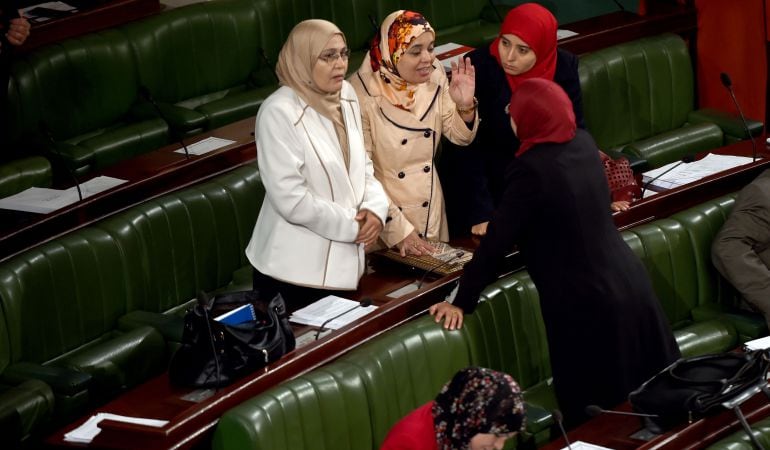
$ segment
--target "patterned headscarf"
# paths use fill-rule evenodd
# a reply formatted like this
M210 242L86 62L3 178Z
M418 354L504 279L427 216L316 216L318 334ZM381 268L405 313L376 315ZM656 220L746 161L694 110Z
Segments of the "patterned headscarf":
M499 50L500 35L509 34L515 35L531 47L537 58L534 66L526 72L515 76L506 73L506 78L511 90L515 91L522 82L531 78L544 78L552 81L556 72L557 49L557 31L558 25L556 19L548 9L536 3L525 3L510 10L503 21L499 35L490 45L490 51L497 61L502 66Z
M516 134L521 143L516 153L517 157L527 151L534 145L540 143L559 143L566 142L574 138L576 131L575 116L572 103L566 93L559 85L552 81L539 78L523 81L512 95L509 107L509 113L517 127Z
M400 76L396 67L399 60L412 42L425 32L436 33L424 17L420 13L404 10L398 10L387 16L371 43L369 55L371 67L374 72L379 74L380 90L390 103L409 112L415 103L415 92L418 86L410 84Z
M520 388L510 375L485 368L470 367L459 371L442 389L436 398L432 410L437 441L439 450L465 450L474 436L479 433L506 434L520 431L525 425L524 405Z

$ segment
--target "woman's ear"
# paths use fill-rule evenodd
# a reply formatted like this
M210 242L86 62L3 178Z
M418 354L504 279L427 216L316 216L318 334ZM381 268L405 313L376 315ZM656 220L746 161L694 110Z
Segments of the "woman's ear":
M517 126L515 122L511 116L510 120L510 124L514 134L517 135Z

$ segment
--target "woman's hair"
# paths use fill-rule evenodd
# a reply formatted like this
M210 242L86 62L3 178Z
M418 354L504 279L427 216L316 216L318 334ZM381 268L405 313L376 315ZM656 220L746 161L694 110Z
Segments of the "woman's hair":
M552 80L555 74L557 55L557 34L558 24L552 13L544 7L535 3L524 3L510 10L503 21L498 37L490 45L490 52L501 65L501 60L498 47L501 35L508 34L515 35L527 44L536 55L536 63L531 69L524 73L517 75L506 74L506 79L512 91L516 90L521 82L531 78L544 78Z
M387 16L372 40L370 45L369 58L372 71L379 76L378 80L383 94L391 104L406 110L410 110L414 103L414 92L418 87L410 84L402 78L396 67L400 59L414 40L426 32L435 33L428 21L419 13L406 10L398 10Z
M467 448L474 435L481 433L506 434L520 431L525 426L524 407L521 391L518 385L510 375L487 368L471 367L459 371L442 389L435 399L432 410L437 441L441 450L458 450Z
M576 134L576 122L572 102L564 91L559 85L552 81L540 78L534 78L524 81L512 95L509 106L509 115L516 125L516 134L521 143L516 153L516 157L527 151L534 145L540 143L560 143L570 141Z

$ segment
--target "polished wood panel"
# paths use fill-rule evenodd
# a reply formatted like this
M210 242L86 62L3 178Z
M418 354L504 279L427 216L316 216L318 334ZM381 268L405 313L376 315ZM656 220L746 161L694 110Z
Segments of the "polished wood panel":
M45 22L32 24L30 35L23 45L18 50L21 54L39 47L73 37L113 27L157 13L162 9L159 0L108 0L106 1L88 2L84 1L70 3L74 6L81 6L80 11L69 16L54 19ZM45 0L40 0L41 4Z
M626 11L620 11L572 23L562 25L561 27L579 34L559 41L559 46L579 55L614 45L648 36L669 32L681 35L686 39L693 38L697 28L695 7L660 2L656 2L648 7L647 15L639 15Z

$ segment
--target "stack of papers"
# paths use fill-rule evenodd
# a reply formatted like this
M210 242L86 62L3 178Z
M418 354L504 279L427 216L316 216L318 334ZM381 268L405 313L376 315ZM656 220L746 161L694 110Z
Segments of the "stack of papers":
M85 443L89 443L102 431L97 425L104 419L116 421L141 425L159 428L164 426L169 422L166 420L162 420L139 418L119 415L108 413L98 413L92 416L83 424L79 427L64 435L65 442Z
M365 307L357 307L361 303L356 301L350 300L331 295L319 300L306 307L296 311L288 318L291 322L319 327L326 321L339 315L341 316L327 323L324 328L336 330L374 311L377 307L372 305Z
M78 188L74 186L65 190L32 187L17 194L0 199L0 209L6 209L37 213L49 213L79 201ZM79 185L84 199L86 198L119 185L128 181L106 176L99 176Z
M686 184L697 181L708 176L730 169L750 163L753 161L751 157L746 157L726 155L718 155L709 153L705 158L689 163L684 163L677 161L653 170L644 173L642 179L643 186L649 184L648 189L667 190Z

